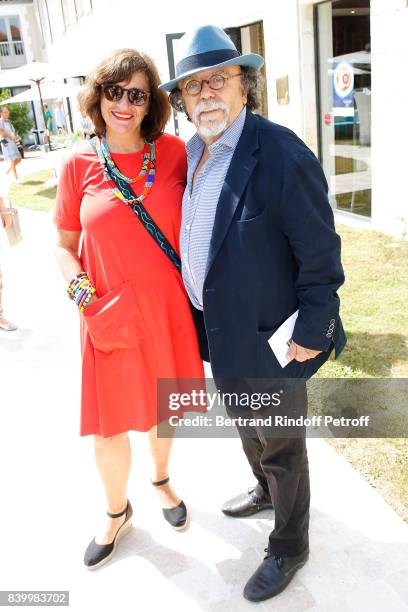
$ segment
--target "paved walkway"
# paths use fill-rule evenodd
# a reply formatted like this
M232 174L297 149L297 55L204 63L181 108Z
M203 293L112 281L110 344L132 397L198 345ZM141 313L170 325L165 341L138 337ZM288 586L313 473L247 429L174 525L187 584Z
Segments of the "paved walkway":
M25 152L25 157L17 167L18 176L21 178L44 169L52 168L58 164L62 156L67 154L68 149L64 148L59 149L46 153L42 151ZM4 174L8 168L10 164L2 161L0 165L0 174ZM0 160L4 160L1 156Z
M263 604L250 604L240 596L244 583L260 563L273 522L273 511L240 521L224 517L218 509L224 500L252 485L252 477L238 440L176 440L170 472L177 491L184 497L193 518L189 530L182 533L172 531L163 520L151 485L146 436L135 432L130 435L134 454L129 490L134 509L134 528L121 542L114 560L93 573L81 567L84 549L93 536L95 520L103 520L104 500L93 462L92 438L79 438L79 352L77 314L65 295L65 283L60 279L53 255L53 234L50 214L22 210L24 242L12 250L2 251L8 294L7 313L19 326L19 332L0 335L0 454L2 497L0 508L1 555L0 562L1 589L70 590L71 609L77 612L104 610L133 611L241 611L250 610L344 612L396 612L408 610L408 527L371 487L324 440L309 440L312 489L310 560L283 594Z

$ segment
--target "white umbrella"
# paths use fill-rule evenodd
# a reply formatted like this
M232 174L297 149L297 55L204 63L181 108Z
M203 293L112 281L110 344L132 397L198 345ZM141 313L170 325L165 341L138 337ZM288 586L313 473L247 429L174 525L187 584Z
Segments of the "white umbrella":
M18 68L0 72L0 87L4 87L16 85L20 85L36 84L38 91L38 98L41 104L41 107L44 123L46 127L45 113L43 105L43 97L41 89L41 85L45 80L54 81L59 78L62 78L57 68L47 63L39 62L30 62ZM45 132L48 144L50 144L49 136L47 132Z
M76 85L62 83L48 82L41 85L41 98L38 89L33 87L22 92L3 101L2 104L17 103L32 101L38 101L42 99L48 100L53 99L67 97L73 97L77 95L80 89L80 86Z

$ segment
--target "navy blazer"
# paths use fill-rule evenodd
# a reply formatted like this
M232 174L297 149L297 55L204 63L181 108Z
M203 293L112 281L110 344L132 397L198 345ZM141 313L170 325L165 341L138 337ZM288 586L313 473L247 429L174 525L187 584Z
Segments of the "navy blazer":
M336 291L345 280L340 258L340 238L335 231L333 212L327 197L328 187L321 165L309 148L290 130L247 111L246 121L223 185L216 211L203 290L203 312L192 308L199 336L202 358L211 362L214 377L308 378L326 361L334 346L336 359L347 342L339 313L339 298ZM292 339L303 347L323 351L320 355L303 363L292 360L285 368L281 367L268 343L270 336L298 308L299 312Z

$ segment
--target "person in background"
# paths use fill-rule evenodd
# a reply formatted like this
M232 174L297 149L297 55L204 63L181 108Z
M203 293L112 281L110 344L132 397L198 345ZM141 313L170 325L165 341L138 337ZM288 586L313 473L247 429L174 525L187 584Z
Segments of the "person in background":
M60 99L56 101L54 112L57 129L59 134L66 134L67 132L65 114L64 112L63 101Z
M12 163L6 173L7 174L11 173L16 181L18 180L16 168L21 161L22 157L18 149L16 142L18 139L15 129L9 119L9 110L6 106L2 106L0 113L0 125L1 147L4 159L4 161L9 161Z
M5 331L13 331L17 329L17 326L13 323L5 318L3 312L3 278L1 266L1 260L0 262L0 330ZM11 217L8 213L7 207L6 207L3 196L0 193L0 221L4 229L11 224ZM0 249L1 247L1 240L0 242Z
M44 113L46 125L46 130L48 131L48 135L52 134L53 132L53 119L52 114L48 108L48 106L45 102L43 106L44 110Z
M91 120L85 113L82 113L81 122L81 127L82 135L83 139L90 139L94 137L95 135L95 129Z

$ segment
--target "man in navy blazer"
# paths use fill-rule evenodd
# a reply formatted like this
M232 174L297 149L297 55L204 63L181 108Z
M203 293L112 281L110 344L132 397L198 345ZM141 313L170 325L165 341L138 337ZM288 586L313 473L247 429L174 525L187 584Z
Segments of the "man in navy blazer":
M259 71L264 59L255 54L240 55L227 35L217 26L204 26L183 37L181 58L176 68L176 78L160 86L170 92L170 100L174 108L185 112L197 127L197 133L187 144L188 176L183 202L183 215L180 242L183 278L192 303L203 358L210 360L215 381L246 381L250 379L298 379L298 383L289 394L288 407L297 414L307 414L306 379L313 375L328 358L333 348L336 359L345 346L346 338L339 314L338 288L345 281L340 256L340 238L335 232L333 214L327 195L326 179L317 158L294 133L253 113L259 101ZM254 488L226 503L222 512L233 517L248 516L265 508L275 508L275 526L270 536L265 559L246 584L243 596L252 601L261 601L281 592L307 560L309 552L308 531L310 495L307 453L304 435L284 438L271 436L267 428L238 425L238 429L245 452L257 481ZM280 325L298 309L298 314L288 351L289 363L282 368L268 342Z

